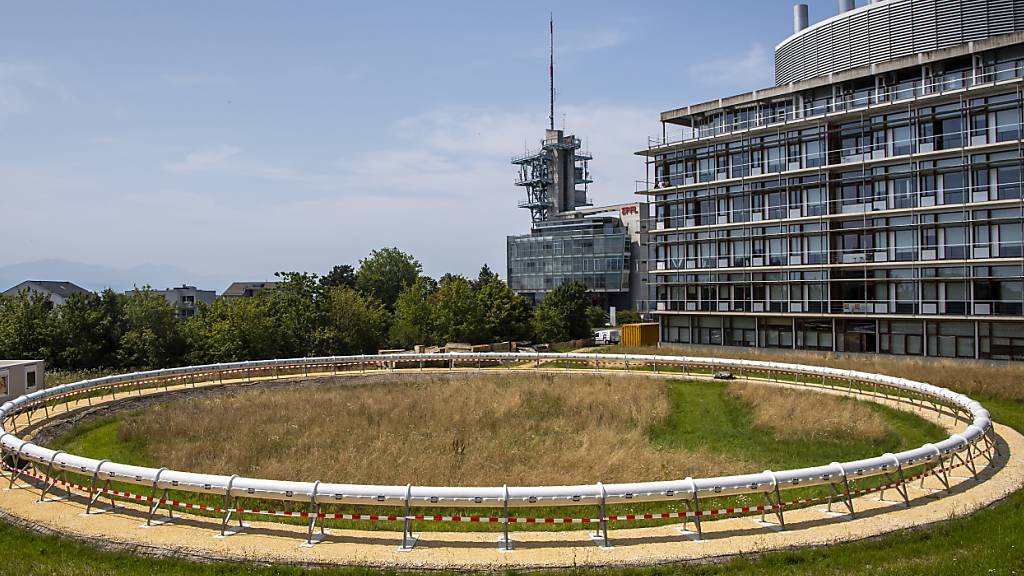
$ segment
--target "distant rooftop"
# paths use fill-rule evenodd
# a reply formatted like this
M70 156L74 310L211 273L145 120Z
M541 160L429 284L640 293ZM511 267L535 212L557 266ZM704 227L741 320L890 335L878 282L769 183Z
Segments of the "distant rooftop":
M234 282L220 295L223 297L242 297L251 296L261 290L277 286L281 282L273 281L267 281L263 282Z
M42 360L0 360L0 368L7 368L17 366L35 364L42 362Z
M61 296L67 298L76 293L89 294L90 291L68 281L51 281L29 280L18 284L4 292L5 295L13 295L27 288L32 288L38 291L43 291Z

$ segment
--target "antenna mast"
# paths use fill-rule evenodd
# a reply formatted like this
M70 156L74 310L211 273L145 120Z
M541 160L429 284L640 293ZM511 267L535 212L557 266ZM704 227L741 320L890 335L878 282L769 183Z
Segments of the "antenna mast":
M549 13L550 56L549 65L549 77L550 99L550 103L549 122L551 131L555 129L554 106L555 95L553 65L553 13Z

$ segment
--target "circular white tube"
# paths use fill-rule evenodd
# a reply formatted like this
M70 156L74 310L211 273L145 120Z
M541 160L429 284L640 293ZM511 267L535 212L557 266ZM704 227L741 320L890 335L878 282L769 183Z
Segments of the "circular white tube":
M992 426L989 412L982 405L963 394L925 383L894 377L848 370L763 361L671 356L561 353L452 353L446 354L406 354L305 358L231 363L147 371L82 381L24 395L0 405L0 421L36 402L64 394L142 380L177 376L216 375L230 370L241 374L255 368L332 366L379 362L396 363L430 361L461 362L492 361L547 361L560 360L624 362L672 366L690 365L767 370L796 374L835 377L858 382L875 383L928 396L952 404L972 415L971 423L946 439L894 454L888 454L842 463L833 463L797 469L708 478L562 486L526 486L462 487L406 485L394 486L271 480L228 475L215 475L136 466L97 460L52 450L22 439L0 427L0 448L38 464L52 463L52 469L88 474L103 466L103 479L198 493L255 497L272 500L309 502L314 497L325 503L393 505L470 506L500 507L507 501L510 508L535 505L556 506L645 501L664 501L688 498L766 492L778 485L780 489L832 483L837 470L851 478L881 475L892 468L927 463L961 450L983 439Z

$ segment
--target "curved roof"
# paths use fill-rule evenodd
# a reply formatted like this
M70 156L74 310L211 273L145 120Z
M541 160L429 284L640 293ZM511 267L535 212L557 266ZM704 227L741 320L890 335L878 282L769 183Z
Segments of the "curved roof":
M840 14L808 27L783 41L775 48L776 84L782 85L923 52L931 51L993 36L1024 30L1024 0L883 0Z

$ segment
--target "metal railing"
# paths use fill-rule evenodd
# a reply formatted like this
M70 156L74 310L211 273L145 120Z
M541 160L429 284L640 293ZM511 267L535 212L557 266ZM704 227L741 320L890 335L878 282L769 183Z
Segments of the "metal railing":
M912 81L905 86L887 86L880 90L870 89L855 93L844 94L836 98L825 98L821 104L813 104L801 110L791 109L754 115L753 119L745 120L739 119L729 122L692 129L692 133L675 138L653 136L648 138L648 148L653 149L715 138L719 136L775 126L783 127L816 119L863 110L868 110L903 102L911 102L919 99L940 96L944 94L995 85L1002 82L1014 81L1024 76L1024 67L1016 62L1007 62L986 67L977 72L963 71L939 78Z
M764 495L766 505L750 509L772 512L784 528L783 490L826 485L854 513L850 480L884 476L909 505L904 470L917 466L944 481L946 466L957 460L977 474L973 458L985 454L991 462L996 449L990 413L972 398L937 386L896 377L832 368L760 361L674 356L564 353L451 353L324 357L230 363L150 371L86 380L25 394L0 406L0 443L13 484L19 477L43 480L48 490L59 484L70 491L73 486L88 492L90 509L102 494L150 502L150 519L162 505L178 505L223 514L222 533L233 515L254 511L238 508L238 497L309 504L309 512L293 514L309 520L309 539L319 518L400 520L403 524L403 546L412 546L412 521L451 518L416 515L413 508L459 507L501 508L503 516L489 519L505 525L504 547L511 548L507 527L518 520L510 516L509 508L548 506L595 506L600 516L578 521L596 525L606 545L608 521L640 519L609 516L607 505L643 502L671 502L687 506L687 512L651 516L693 519L700 534L701 499L747 494ZM41 446L18 436L17 419L43 410L48 418L55 403L95 399L97 394L155 386L190 385L207 381L216 383L278 377L282 371L301 370L301 374L406 369L422 371L428 365L449 369L493 367L519 371L551 368L618 369L633 373L710 374L721 369L736 372L740 378L762 378L800 387L845 386L849 392L909 398L914 403L948 411L964 423L963 429L945 439L913 449L840 463L832 462L804 468L708 478L690 478L608 484L600 483L565 486L501 486L483 487L403 485L397 486L274 480L153 468L88 458ZM320 513L321 506L335 504L403 507L404 514L385 517ZM224 497L224 507L189 505L167 500L167 490ZM139 485L153 490L149 498L113 489L111 482ZM88 486L57 480L65 472L91 478Z

